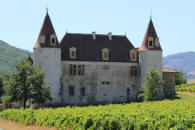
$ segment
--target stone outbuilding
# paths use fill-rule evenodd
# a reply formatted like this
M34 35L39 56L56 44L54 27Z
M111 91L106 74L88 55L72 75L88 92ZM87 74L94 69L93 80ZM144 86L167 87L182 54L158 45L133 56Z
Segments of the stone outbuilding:
M176 94L175 85L175 76L178 72L178 71L171 69L163 67L163 72L162 70L163 74L163 79L165 82L163 86L164 95L170 97L168 96L172 96Z

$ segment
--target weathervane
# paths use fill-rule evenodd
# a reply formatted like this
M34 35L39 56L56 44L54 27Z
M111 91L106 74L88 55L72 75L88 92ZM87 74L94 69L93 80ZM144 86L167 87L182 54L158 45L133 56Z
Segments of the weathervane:
M150 18L151 20L152 18L152 9L151 7Z

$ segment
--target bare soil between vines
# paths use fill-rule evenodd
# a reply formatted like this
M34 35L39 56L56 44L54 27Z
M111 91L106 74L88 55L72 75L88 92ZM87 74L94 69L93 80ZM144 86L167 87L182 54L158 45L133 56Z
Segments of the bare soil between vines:
M4 120L0 118L0 130L58 130L56 128L48 127L43 127L31 125L29 126L25 126L25 125L21 123L17 123L12 121L6 120Z
M178 94L186 95L195 96L195 92L183 92L177 91L177 95Z

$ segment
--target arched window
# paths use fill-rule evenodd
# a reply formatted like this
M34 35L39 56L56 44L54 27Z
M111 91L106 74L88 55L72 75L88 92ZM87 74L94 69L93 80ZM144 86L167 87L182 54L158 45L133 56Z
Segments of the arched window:
M71 47L69 50L69 55L70 59L76 59L77 56L76 51L77 49L75 47Z
M103 50L102 48L102 59L105 60L109 60L109 49L108 48L104 48Z

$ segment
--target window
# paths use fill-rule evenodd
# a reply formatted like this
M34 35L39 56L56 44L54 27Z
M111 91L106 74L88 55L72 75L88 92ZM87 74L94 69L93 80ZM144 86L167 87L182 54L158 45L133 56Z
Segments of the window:
M69 55L70 59L76 59L76 53L77 49L75 47L71 47L69 50Z
M78 75L84 75L84 71L85 67L84 65L78 65Z
M109 85L111 83L108 81L102 81L102 85Z
M69 96L74 96L74 86L70 86L69 89Z
M131 65L130 76L133 77L137 76L137 66L132 66Z
M86 95L85 88L84 87L80 89L81 96L85 96Z
M71 53L72 57L75 57L76 56L75 51L72 51Z
M52 38L52 43L55 44L56 40L55 38Z
M149 41L149 46L152 47L153 46L153 42L151 41Z
M50 36L50 41L51 45L56 45L56 36L57 35L53 34L51 35Z
M135 57L135 53L132 53L132 59L133 59L137 58Z
M129 51L130 59L132 61L137 61L137 50L135 49L133 49Z
M102 50L102 59L105 60L109 60L109 49L105 48L103 49Z
M130 88L127 88L127 94L131 93L130 92Z
M76 75L76 65L70 65L70 75Z
M70 68L70 75L78 75L76 74L80 75L84 75L85 73L85 65L72 65L71 63L69 70Z
M104 52L104 59L108 59L108 53Z
M153 44L154 38L153 37L149 37L148 40L148 48L154 48L154 42Z

